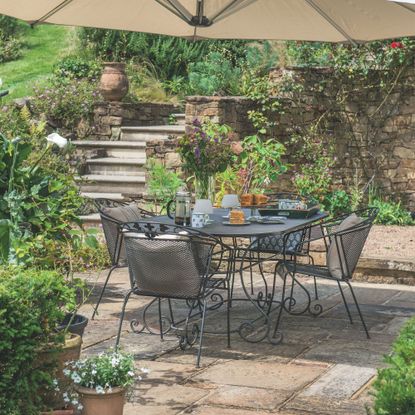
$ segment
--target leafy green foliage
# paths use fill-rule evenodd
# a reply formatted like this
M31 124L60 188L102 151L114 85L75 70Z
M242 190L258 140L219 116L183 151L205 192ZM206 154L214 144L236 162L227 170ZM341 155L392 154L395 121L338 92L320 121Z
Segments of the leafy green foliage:
M0 383L0 406L2 414L25 415L37 415L42 408L42 392L52 383L51 375L54 365L51 361L47 362L39 357L42 349L52 350L59 347L63 340L62 336L54 330L62 320L65 309L71 309L75 302L75 294L74 289L69 287L60 273L49 271L23 270L19 268L1 268L0 273L0 366L1 370Z
M56 78L67 78L84 79L95 80L99 78L102 71L102 67L98 61L94 60L89 60L76 55L73 55L65 57L55 64L53 72Z
M23 25L19 23L16 19L6 16L0 15L0 63L6 62L18 59L21 55L22 42L19 37L20 33L22 30Z
M239 67L233 66L230 60L226 59L223 55L218 52L213 52L208 55L206 59L195 63L191 64L189 70L189 79L190 89L193 94L210 95L238 95L240 91L240 82L242 71Z
M90 51L94 57L108 61L134 61L141 64L150 64L155 70L159 79L166 80L171 80L177 77L187 77L189 65L202 60L212 49L221 51L225 49L237 59L243 55L243 45L247 42L241 41L208 41L192 42L181 38L150 34L100 29L83 28L78 31L82 49Z
M383 199L378 196L374 196L369 201L369 206L378 208L379 210L375 223L387 225L415 225L415 223L411 216L410 212L405 209L401 206L401 202L397 202L389 201Z
M160 162L155 159L150 158L147 162L146 169L147 167L147 183L148 195L153 199L155 204L161 204L162 210L164 209L169 201L173 199L178 189L184 185L184 183L177 174L169 170Z
M378 370L378 376L373 386L375 398L374 408L376 415L413 415L415 406L415 319L411 319L403 328L398 338L393 345L393 350L390 355L385 357L385 361L389 364L387 368Z
M327 194L323 202L323 206L324 210L328 211L332 216L336 216L353 210L351 203L351 198L345 190L337 189L332 192Z
M34 88L35 96L31 103L34 113L50 121L59 128L64 128L80 137L84 137L90 132L89 123L92 118L94 104L98 101L100 96L98 92L97 82L93 82L89 79L80 79L69 77L65 78L60 76L56 76L51 78L49 83L45 86L38 86Z
M69 162L72 149L59 150L49 147L44 136L44 123L34 123L27 109L19 111L14 108L3 108L0 113L0 153L0 262L4 264L10 262L29 266L31 265L49 269L59 269L65 272L94 268L94 264L100 266L106 263L108 257L101 245L96 246L94 231L84 232L80 226L79 212L84 203L74 179L74 171ZM21 140L9 140L4 134L21 137Z

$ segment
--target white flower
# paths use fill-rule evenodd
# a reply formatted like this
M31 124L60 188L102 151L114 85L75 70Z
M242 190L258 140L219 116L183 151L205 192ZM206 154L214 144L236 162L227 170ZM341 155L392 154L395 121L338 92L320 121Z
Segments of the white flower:
M138 376L138 380L141 381L142 379L142 377L140 376Z
M80 383L82 379L81 378L77 373L74 373L72 376L72 380L73 380L75 384Z
M77 408L80 412L83 408L83 405L81 404L79 404Z
M67 146L68 142L69 141L65 138L56 133L52 133L47 136L47 141L51 143L51 144L55 144L59 147L61 148L65 148Z
M127 372L128 376L129 376L133 377L135 373L133 372L135 371L129 371Z
M142 368L140 369L142 373L146 374L150 373L150 370L147 368Z
M101 394L105 394L105 391L103 387L102 386L98 386L95 388L96 392L96 393Z
M70 376L71 372L69 369L63 369L63 374L66 376Z
M111 363L112 367L115 367L119 365L120 361L118 358L114 357L111 359Z
M94 368L91 372L92 375L96 375L97 373L97 372Z

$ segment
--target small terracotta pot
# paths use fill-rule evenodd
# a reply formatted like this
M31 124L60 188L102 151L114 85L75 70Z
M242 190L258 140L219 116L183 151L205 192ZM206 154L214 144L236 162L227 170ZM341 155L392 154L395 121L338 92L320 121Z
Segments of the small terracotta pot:
M80 396L80 400L83 406L83 415L123 415L123 411L125 398L125 388L113 388L112 392L108 392L104 394L99 394L93 389L77 386L76 390Z
M129 87L129 83L128 78L125 72L125 63L115 63L109 62L104 64L104 68L103 72L101 76L99 89L103 97L106 101L121 101L128 92Z

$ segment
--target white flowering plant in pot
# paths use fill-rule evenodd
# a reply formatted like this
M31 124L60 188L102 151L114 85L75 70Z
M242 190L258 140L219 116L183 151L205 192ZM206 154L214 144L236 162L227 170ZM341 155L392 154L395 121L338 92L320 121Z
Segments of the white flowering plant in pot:
M137 381L143 379L138 373L134 366L134 360L132 355L121 351L110 351L98 355L67 363L64 374L73 381L75 390L79 397L80 404L83 408L83 414L86 415L94 413L113 415L122 414L122 409L126 392ZM139 372L146 374L149 372L147 368L141 368ZM65 397L70 401L74 397L69 393Z

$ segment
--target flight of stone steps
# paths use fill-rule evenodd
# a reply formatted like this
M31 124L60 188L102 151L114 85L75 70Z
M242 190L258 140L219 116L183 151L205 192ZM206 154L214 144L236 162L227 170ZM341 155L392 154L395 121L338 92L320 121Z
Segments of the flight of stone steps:
M78 150L87 156L85 173L79 177L79 183L82 195L92 199L99 198L108 198L116 200L124 200L123 194L136 194L145 193L146 187L145 171L146 155L146 142L153 139L162 140L167 140L169 136L177 136L185 133L185 114L173 114L177 122L173 125L147 126L133 127L135 126L121 127L121 136L119 141L102 141L80 140L73 142ZM95 224L99 222L99 217L96 213L82 216L83 221L89 224Z

